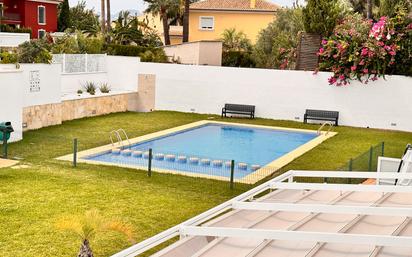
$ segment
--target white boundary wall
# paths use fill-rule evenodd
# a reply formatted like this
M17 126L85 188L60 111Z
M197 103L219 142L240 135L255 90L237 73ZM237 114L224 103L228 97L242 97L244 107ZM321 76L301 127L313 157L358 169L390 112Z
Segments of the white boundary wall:
M0 47L16 47L21 44L25 42L30 40L30 34L28 33L16 33L4 32L0 32Z
M100 72L91 72L69 73L61 73L61 92L64 94L71 94L75 93L80 89L84 91L83 86L87 81L94 82L99 86L102 83L108 83L112 90L113 91L121 92L126 91L137 91L138 71L140 60L140 58L136 57L110 56L106 56L106 65L107 63L106 71Z
M320 73L313 76L313 72L219 67L145 63L140 63L138 71L142 74L156 74L156 90L155 109L160 110L169 110L216 114L220 114L224 103L236 103L256 105L256 113L258 117L289 120L302 120L305 109L316 109L335 110L340 112L340 125L412 131L412 103L409 99L412 95L412 78L400 76L391 76L365 85L358 82L353 82L348 86L339 87L328 85L327 80L331 73Z
M8 121L12 122L15 131L16 132L12 133L10 141L14 141L21 140L23 136L22 127L22 120L23 100L22 96L23 92L22 87L17 86L23 83L23 78L21 70L11 69L0 69L0 97L1 95L0 104L0 122L4 122Z

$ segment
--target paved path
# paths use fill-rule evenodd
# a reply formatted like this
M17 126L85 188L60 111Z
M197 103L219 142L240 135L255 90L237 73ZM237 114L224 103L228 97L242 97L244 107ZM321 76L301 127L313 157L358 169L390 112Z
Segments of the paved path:
M10 167L17 164L18 162L19 161L4 159L0 158L0 168L3 168Z

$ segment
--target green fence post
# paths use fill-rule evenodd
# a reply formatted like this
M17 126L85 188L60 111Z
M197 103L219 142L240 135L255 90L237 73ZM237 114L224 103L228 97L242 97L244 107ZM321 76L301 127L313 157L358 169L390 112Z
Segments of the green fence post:
M373 151L373 147L371 147L369 153L369 158L368 167L368 171L371 171L372 169L372 165Z
M382 142L381 154L382 158L384 156L384 152L385 142Z
M348 166L348 171L352 171L353 169L353 158L350 158ZM351 184L352 180L351 182L352 178L349 178L348 180L348 184Z
M231 168L230 183L230 189L233 189L234 187L234 174L235 162L233 159L231 162Z
M77 158L78 144L78 140L79 139L75 138L73 140L73 167L77 167Z
M152 149L149 149L148 164L148 177L151 177L152 175Z

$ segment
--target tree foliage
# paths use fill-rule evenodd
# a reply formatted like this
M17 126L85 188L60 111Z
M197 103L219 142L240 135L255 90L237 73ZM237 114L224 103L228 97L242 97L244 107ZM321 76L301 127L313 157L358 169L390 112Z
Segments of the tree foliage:
M56 40L56 41L51 48L51 52L55 54L64 54L62 53L69 54L101 54L103 51L104 40L101 36L95 37L86 37L80 30L75 33L69 33L62 37Z
M412 1L410 0L380 0L379 11L379 16L385 16L392 17L396 16L397 12L401 9L408 11L410 11L412 6Z
M59 4L58 11L58 29L61 33L62 32L71 27L71 24L70 9L68 0L64 0L63 2Z
M79 30L81 31L89 34L95 36L99 33L100 29L100 25L99 23L98 16L95 14L93 9L87 9L86 6L86 1L82 0L75 6L70 8L71 27L72 31L76 31Z
M330 35L338 22L340 18L342 18L343 11L341 6L338 0L308 0L306 5L303 9L303 19L304 23L305 31L309 33L316 33L321 35L326 36Z
M252 47L252 45L250 39L248 39L246 35L243 31L239 31L234 28L227 28L229 29L225 29L222 35L221 39L223 43L223 51L242 51L247 52L251 51Z
M19 45L17 52L18 58L18 62L21 63L51 63L52 57L52 56L49 51L50 50L50 46L47 41L42 39L37 39L39 40L33 40L22 43L24 44Z
M148 5L146 12L153 14L155 16L159 16L162 21L163 26L164 40L164 41L166 45L170 45L170 36L169 32L170 28L170 21L179 17L180 11L180 1L178 0L144 0Z
M295 61L295 52L298 42L298 33L304 29L302 8L296 6L293 8L283 8L277 11L275 20L259 33L258 39L253 52L253 56L256 62L256 66L262 68L293 68Z

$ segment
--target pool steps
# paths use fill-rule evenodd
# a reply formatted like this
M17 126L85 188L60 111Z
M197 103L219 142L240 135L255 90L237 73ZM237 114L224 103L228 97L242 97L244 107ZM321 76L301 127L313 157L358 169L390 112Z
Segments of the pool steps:
M189 157L182 155L177 156L173 154L168 154L158 153L154 155L154 159L159 161L163 161L163 160L171 162L186 163L197 165L199 164L203 166L208 166L212 165L214 167L223 167L229 169L231 166L231 161L213 160L205 158L201 159L197 157ZM114 155L130 156L136 158L140 158L149 159L149 151L134 151L127 149L123 149L115 148L110 151ZM243 170L247 170L249 166L245 163L237 163L238 169ZM255 171L262 167L259 165L250 165L250 170Z

